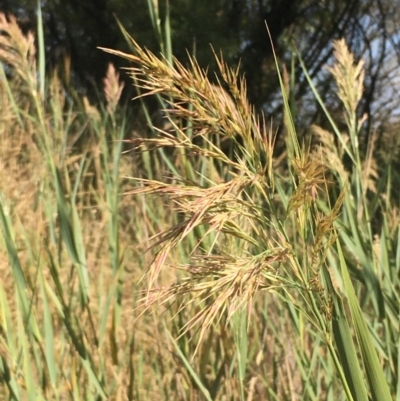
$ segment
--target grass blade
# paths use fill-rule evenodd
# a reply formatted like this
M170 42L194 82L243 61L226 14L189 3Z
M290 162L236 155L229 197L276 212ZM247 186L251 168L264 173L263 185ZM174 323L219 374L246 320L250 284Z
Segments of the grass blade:
M168 337L174 346L175 349L177 353L187 370L194 381L207 401L212 401L212 399L209 392L205 386L203 384L198 376L181 350L175 340L167 329L165 329L165 331Z
M390 400L392 399L388 385L369 332L367 325L363 316L356 296L354 290L340 244L338 241L338 250L343 279L349 304L349 307L353 322L366 372L367 378L372 396L372 401Z

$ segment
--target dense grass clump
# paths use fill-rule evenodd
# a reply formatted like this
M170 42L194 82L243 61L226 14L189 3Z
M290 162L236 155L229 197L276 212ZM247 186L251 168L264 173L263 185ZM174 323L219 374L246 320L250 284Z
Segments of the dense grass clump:
M146 131L129 132L123 108L119 104L122 89L117 71L110 65L102 88L105 102L96 106L64 84L56 73L50 76L45 73L43 38L39 29L37 58L32 34L24 37L13 18L0 17L0 93L2 105L0 113L0 223L2 234L0 243L2 279L0 286L0 399L20 400L100 400L303 400L385 400L398 395L399 289L400 252L398 199L393 196L399 180L392 167L399 162L398 143L382 140L379 148L373 136L366 150L359 149L363 118L356 115L363 88L363 64L355 62L344 41L335 41L335 64L329 68L337 83L337 94L342 102L347 130L342 133L327 112L333 132L311 126L312 139L300 141L290 114L288 76L280 76L284 107L284 150L277 151L273 126L257 116L246 98L246 83L217 56L219 84L212 84L193 58L188 69L171 57L160 59L128 37L133 54L103 49L131 61L129 72L140 95L156 95L165 105L163 122Z

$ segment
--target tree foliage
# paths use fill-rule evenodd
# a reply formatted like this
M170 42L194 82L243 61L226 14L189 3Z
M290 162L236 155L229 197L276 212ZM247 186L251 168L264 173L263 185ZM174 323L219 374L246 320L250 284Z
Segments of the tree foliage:
M369 117L365 130L368 134L380 122L390 120L397 112L398 90L399 32L400 16L398 0L353 0L345 2L341 0L204 0L175 0L170 2L173 51L177 58L185 64L188 59L188 54L195 55L201 67L210 66L210 74L215 68L210 44L218 53L221 49L226 61L232 65L240 64L247 81L249 99L258 109L275 116L281 106L279 90L271 44L266 27L267 23L278 59L293 74L295 85L291 86L293 112L305 126L322 118L298 63L291 63L294 53L299 52L325 102L334 110L339 106L336 98L329 98L333 84L324 67L332 59L332 40L344 37L355 55L366 60L365 92L360 109L360 114L367 113ZM158 53L159 48L150 19L147 0L118 0L66 1L48 0L42 3L46 37L48 67L52 68L61 63L72 62L72 77L75 86L91 91L102 79L111 56L98 50L97 46L127 50L115 17L119 19L128 32L140 43ZM0 0L0 10L17 15L24 30L35 30L36 0ZM165 1L159 0L160 23L162 26L165 18ZM119 67L120 60L112 59Z

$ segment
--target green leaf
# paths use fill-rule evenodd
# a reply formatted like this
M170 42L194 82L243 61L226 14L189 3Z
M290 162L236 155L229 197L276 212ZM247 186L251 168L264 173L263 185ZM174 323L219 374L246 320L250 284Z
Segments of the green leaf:
M206 399L208 401L212 401L212 399L209 392L205 386L203 384L198 376L181 350L178 345L174 338L172 336L170 332L166 329L167 336L168 336L184 365L198 387Z
M359 363L350 328L344 312L344 308L342 302L339 297L334 297L334 304L332 324L333 334L338 352L345 379L352 395L353 399L356 401L368 401L367 389L363 379L363 375Z
M392 399L390 392L390 390L376 352L365 320L362 314L347 267L343 254L340 243L337 241L338 251L344 284L349 304L349 308L360 349L373 401L384 401Z

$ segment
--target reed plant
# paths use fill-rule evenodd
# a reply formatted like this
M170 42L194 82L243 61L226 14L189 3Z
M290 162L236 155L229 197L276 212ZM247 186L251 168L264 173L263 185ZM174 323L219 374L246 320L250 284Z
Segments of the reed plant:
M273 294L304 316L322 338L348 399L368 399L369 390L374 399L390 399L390 393L369 332L358 303L343 250L343 245L349 247L348 236L344 234L344 221L349 218L354 235L363 227L361 221L370 221L365 183L368 174L363 174L358 139L362 124L357 117L357 107L362 95L363 81L362 61L356 65L344 42L335 42L336 63L330 70L338 85L338 95L344 106L350 148L332 120L332 127L338 138L336 149L312 149L310 145L299 143L290 110L285 80L281 78L286 130L286 161L278 166L274 159L274 136L264 121L258 119L246 99L246 83L217 56L221 81L215 87L192 58L189 71L175 59L174 66L144 50L131 38L134 55L107 50L136 64L129 72L147 94L162 93L169 101L169 118L174 132L161 131L157 138L138 138L132 142L135 149L146 151L166 146L178 149L186 158L202 164L195 177L182 174L170 181L140 180L140 185L131 194L150 194L167 197L182 218L179 223L158 234L153 245L155 256L146 274L149 284L149 291L142 301L146 306L177 302L178 311L203 301L202 307L181 329L182 334L190 332L199 325L196 352L215 321L234 322L238 313L248 328L251 324L255 299L258 292ZM191 234L197 235L197 239L188 263L174 267L186 271L188 275L163 287L153 288L169 254ZM367 272L364 282L373 292L369 298L380 316L385 312L382 291L372 262L364 267ZM247 358L247 338L241 337L237 355L239 379L243 379ZM211 138L215 135L230 139L235 144L235 156L229 159ZM344 151L353 163L348 176L339 153ZM317 126L313 130L327 141L328 134ZM372 231L367 222L365 235L372 245ZM190 136L182 121L190 121ZM351 327L356 331L358 341L353 341ZM327 178L328 172L337 177L332 181ZM346 314L345 307L347 303L351 313ZM368 385L363 380L363 366ZM357 347L361 353L361 361L357 356Z
M0 398L16 400L172 400L379 400L400 399L398 380L398 298L400 259L396 164L399 156L393 143L378 145L373 136L365 150L361 148L363 118L356 115L363 88L363 64L355 62L344 41L334 42L335 62L329 69L337 82L337 94L343 105L346 131L340 131L303 68L317 100L331 122L331 132L318 126L311 127L312 139L299 140L290 109L291 80L287 73L279 74L284 108L284 151L277 148L273 125L257 115L246 97L246 82L216 54L219 70L213 83L192 57L186 67L173 58L167 14L162 33L157 2L148 2L164 56L156 57L124 32L133 54L104 49L133 63L128 70L140 96L158 96L167 125L151 127L149 133L130 131L119 99L122 89L117 72L110 65L102 88L105 100L95 105L64 86L57 74L46 74L40 16L36 50L33 35L22 35L15 18L0 16L1 110L1 186L0 209L2 277L0 285Z

